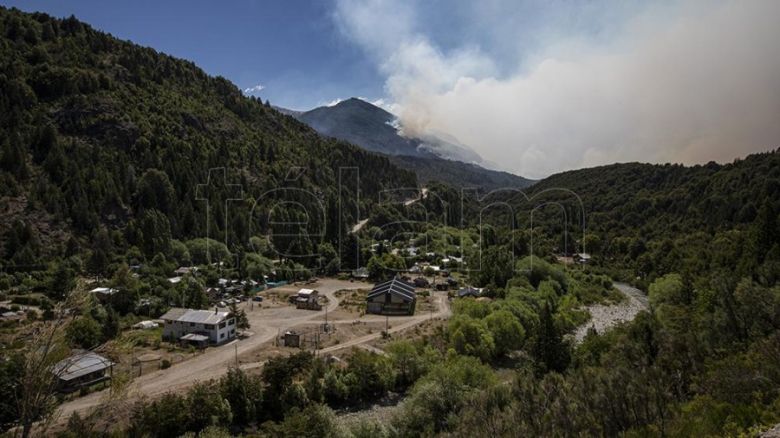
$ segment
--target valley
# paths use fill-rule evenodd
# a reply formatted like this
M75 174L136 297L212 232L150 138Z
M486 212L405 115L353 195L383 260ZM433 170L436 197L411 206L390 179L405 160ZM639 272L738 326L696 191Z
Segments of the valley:
M493 168L480 152L495 150L494 144L468 145L433 129L448 116L470 124L472 109L455 106L456 93L430 94L414 108L361 97L316 104L329 85L297 92L311 110L289 111L262 97L300 76L266 61L286 79L240 86L189 61L119 37L79 20L0 6L0 390L0 434L25 437L202 437L591 436L757 436L780 423L780 149L745 154L734 160L696 164L617 162L606 145L586 145L594 166L554 173L537 181ZM570 170L564 146L542 140L505 151L501 166L544 155ZM544 128L579 139L586 124ZM340 80L350 77L340 63L359 51L332 60ZM536 119L530 116L509 129L537 130ZM460 92L484 83L471 77L457 81ZM450 80L445 63L431 75L444 83ZM484 107L485 127L502 116ZM429 59L447 58L449 52L432 50ZM501 135L485 130L485 142Z

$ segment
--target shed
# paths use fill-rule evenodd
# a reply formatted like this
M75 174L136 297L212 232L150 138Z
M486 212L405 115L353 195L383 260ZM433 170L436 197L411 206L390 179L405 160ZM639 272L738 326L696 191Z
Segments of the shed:
M391 315L413 315L416 303L416 295L414 291L414 285L398 277L396 277L391 280L375 285L367 296L367 313Z
M295 298L295 303L297 308L302 309L306 309L317 310L321 309L321 305L318 302L319 294L317 290L311 289L300 289L298 293Z
M115 363L108 359L93 352L81 352L63 360L54 365L52 372L58 380L57 385L58 390L62 392L73 392L83 387L87 387L111 379L110 374L106 376L106 371L112 371L113 367Z
M479 296L481 292L479 289L472 287L466 287L457 291L457 294L459 298L471 297L477 297Z
M300 347L300 342L301 334L297 333L294 331L287 331L284 335L284 345L290 347Z
M369 273L367 269L368 268L362 267L359 268L352 271L352 277L358 279L366 279L369 277Z

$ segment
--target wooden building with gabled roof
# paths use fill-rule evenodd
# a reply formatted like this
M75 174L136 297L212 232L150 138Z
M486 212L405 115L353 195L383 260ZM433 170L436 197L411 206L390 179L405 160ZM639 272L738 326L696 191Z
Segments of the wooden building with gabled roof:
M367 301L366 312L373 314L396 315L410 315L414 314L416 302L416 294L414 290L414 285L398 277L396 277L388 281L375 285L367 296Z

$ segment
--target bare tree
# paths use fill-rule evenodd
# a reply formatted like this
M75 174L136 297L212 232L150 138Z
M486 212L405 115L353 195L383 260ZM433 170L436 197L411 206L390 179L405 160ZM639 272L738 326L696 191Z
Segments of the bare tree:
M38 323L31 334L27 335L25 341L26 347L24 355L22 376L15 394L19 425L14 432L14 436L29 437L35 425L40 428L39 434L44 434L54 418L57 405L56 392L59 374L65 372L67 366L54 367L68 355L69 351L66 335L66 328L84 306L86 295L82 293L71 293L67 299L56 306L54 310L54 319Z

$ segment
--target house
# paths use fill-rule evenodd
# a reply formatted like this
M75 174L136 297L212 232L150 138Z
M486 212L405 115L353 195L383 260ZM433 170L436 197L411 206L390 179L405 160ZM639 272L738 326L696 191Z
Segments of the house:
M118 292L118 289L103 287L98 287L91 290L90 293L94 294L98 294L102 296L109 296L114 294Z
M374 314L397 315L410 315L414 314L416 299L416 295L414 291L414 285L397 277L391 280L375 285L367 296L367 301L366 312Z
M472 287L466 287L457 291L457 294L459 298L471 297L477 297L479 296L481 292L479 289Z
M227 342L235 338L236 334L236 319L228 312L221 312L216 309L212 311L208 310L197 310L181 308L172 308L160 317L164 324L162 338L169 341L179 341L200 346L205 343L217 345ZM187 336L191 334L200 336L199 337Z
M24 319L24 312L22 311L5 311L1 314L0 315L0 319L4 320L5 321L13 321L20 320Z
M297 308L301 309L320 310L321 306L318 302L318 291L313 289L300 289L298 293L295 298L295 303Z
M182 277L180 276L174 276L176 277L171 277L167 279L169 283L173 284L177 284L181 282L182 281Z
M52 372L57 380L57 389L61 392L72 392L110 379L114 364L111 360L92 352L86 352L78 353L57 363L52 368ZM109 375L105 375L108 370Z
M586 253L579 253L574 255L574 261L581 264L586 264L590 262L591 258L590 254Z
M258 292L264 289L265 285L258 282L254 280L250 279L251 280L247 280L241 281L242 288L251 292Z
M183 276L187 274L193 274L197 272L198 268L194 266L189 266L191 267L181 267L177 268L174 272L177 276Z
M352 271L352 277L356 279L364 280L368 278L369 277L369 273L366 267L359 267L359 268Z

